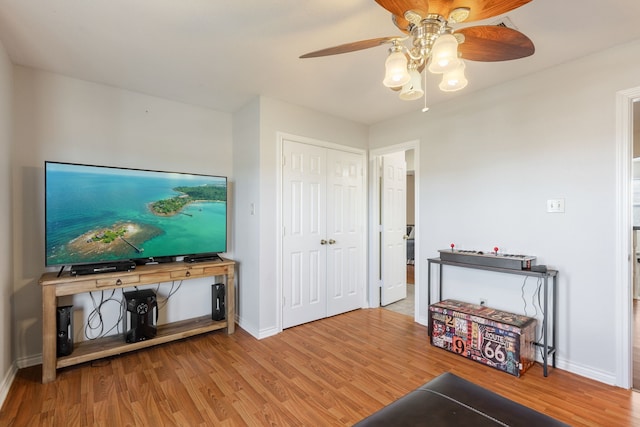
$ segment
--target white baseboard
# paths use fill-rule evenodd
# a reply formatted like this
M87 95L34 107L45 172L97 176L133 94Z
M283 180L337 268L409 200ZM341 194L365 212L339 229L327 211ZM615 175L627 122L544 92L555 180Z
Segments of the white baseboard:
M266 329L260 330L250 325L240 317L238 317L238 326L247 332L255 338L259 340L278 334L279 332L275 327Z
M580 376L584 377L610 385L620 387L620 385L616 384L616 377L615 372L606 372L565 360L566 359L557 358L556 363L557 369L564 370ZM550 363L549 368L549 375L553 375L553 369Z
M273 328L269 328L261 330L260 330L259 334L257 338L262 339L270 337L276 335L281 332L276 328L275 327Z
M13 363L5 374L5 375L0 384L0 407L2 407L7 396L18 371L18 369L15 363Z
M37 365L42 364L42 354L39 354L30 356L20 358L15 361L15 365L16 365L18 369L21 369Z

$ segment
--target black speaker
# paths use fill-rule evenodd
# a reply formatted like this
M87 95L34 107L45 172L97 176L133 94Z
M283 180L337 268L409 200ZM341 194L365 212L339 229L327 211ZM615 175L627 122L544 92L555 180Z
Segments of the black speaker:
M128 344L156 337L157 329L155 325L158 316L156 295L153 290L148 289L136 291L123 292L123 315L125 340Z
M220 283L218 284L212 284L212 320L219 321L224 320L226 316L225 303L225 285Z
M57 307L57 316L56 320L57 328L57 350L56 352L58 357L71 355L73 348L73 338L72 315L72 311L73 305L63 306Z

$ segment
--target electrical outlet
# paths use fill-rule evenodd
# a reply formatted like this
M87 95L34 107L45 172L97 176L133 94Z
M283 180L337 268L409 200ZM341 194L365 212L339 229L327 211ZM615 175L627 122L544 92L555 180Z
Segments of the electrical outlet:
M487 306L488 304L488 302L486 298L480 298L480 305L483 306Z

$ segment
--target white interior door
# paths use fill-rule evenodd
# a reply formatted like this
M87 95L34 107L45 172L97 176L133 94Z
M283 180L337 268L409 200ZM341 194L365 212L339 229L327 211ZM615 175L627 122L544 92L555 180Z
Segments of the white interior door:
M328 240L327 251L327 315L330 316L361 308L363 303L365 279L364 272L364 261L365 257L363 241L364 226L362 216L364 199L363 194L364 189L363 176L363 157L358 154L327 149L327 236Z
M406 164L404 151L382 156L381 222L382 226L381 247L381 258L382 278L381 303L384 306L405 298L407 294L406 285Z
M326 241L326 149L310 145L284 140L283 145L283 173L282 204L283 226L282 251L283 311L282 321L283 329L326 317L327 312L326 289Z
M282 290L283 294L282 327L286 328L359 308L364 304L365 276L366 269L364 235L365 231L364 210L364 155L321 147L288 140L283 140L282 199L283 232L282 243Z

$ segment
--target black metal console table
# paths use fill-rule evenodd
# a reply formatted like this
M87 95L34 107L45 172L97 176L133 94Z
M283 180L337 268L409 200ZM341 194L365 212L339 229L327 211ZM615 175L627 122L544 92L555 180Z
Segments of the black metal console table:
M543 313L542 336L542 342L535 342L534 344L543 349L543 367L544 377L548 376L548 360L550 355L552 358L552 367L556 368L556 332L557 328L556 324L557 314L557 283L558 271L549 269L545 272L539 272L527 270L520 270L479 265L455 262L451 261L445 261L438 258L428 259L428 269L427 273L428 283L428 297L427 295L428 306L431 306L431 268L432 264L439 264L438 286L438 300L433 302L439 302L442 298L442 288L443 266L449 266L484 270L515 275L536 277L543 280ZM551 333L549 334L548 310L550 299L552 304L551 319ZM549 279L551 279L551 292L549 292Z

